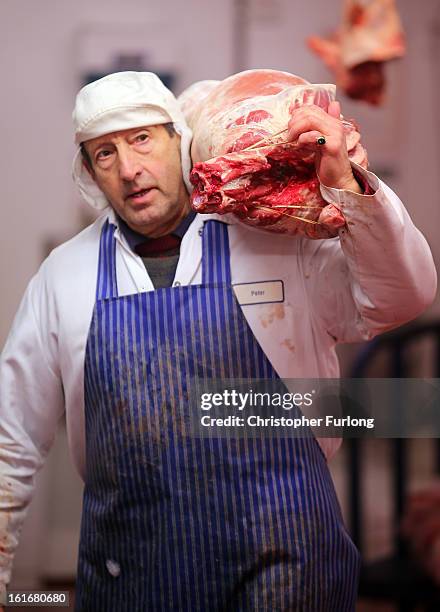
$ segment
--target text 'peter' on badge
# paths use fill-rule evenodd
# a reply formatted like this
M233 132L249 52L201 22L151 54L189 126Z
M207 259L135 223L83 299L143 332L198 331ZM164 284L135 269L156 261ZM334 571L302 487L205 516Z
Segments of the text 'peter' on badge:
M284 284L282 280L269 280L265 281L244 283L235 284L233 287L235 294L240 305L247 305L284 302Z

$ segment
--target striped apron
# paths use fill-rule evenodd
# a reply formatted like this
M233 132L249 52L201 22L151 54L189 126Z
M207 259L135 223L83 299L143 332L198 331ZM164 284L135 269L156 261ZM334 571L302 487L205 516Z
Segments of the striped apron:
M189 398L194 379L272 379L278 377L249 327L232 290L227 224L208 220L203 230L202 284L164 289L118 297L116 273L114 225L106 223L101 234L96 301L86 348L85 381L86 474L79 551L76 602L76 611L158 612L163 611L266 611L341 612L354 610L360 557L345 529L326 461L315 438L240 439L224 438L204 439L187 433L189 411L200 409Z

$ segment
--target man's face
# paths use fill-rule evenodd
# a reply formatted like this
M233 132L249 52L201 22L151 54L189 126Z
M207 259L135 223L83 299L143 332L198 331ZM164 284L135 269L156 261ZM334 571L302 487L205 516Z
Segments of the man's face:
M180 154L180 136L176 134L171 136L162 125L129 129L115 132L86 141L84 146L92 164L88 170L117 213L134 230L145 235L156 237L172 231L186 215L189 210L189 198L182 177Z

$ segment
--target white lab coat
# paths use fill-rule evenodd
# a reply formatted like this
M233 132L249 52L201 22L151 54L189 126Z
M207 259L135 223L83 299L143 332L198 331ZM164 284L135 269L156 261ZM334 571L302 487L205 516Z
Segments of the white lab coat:
M278 374L284 378L312 378L337 377L339 372L335 348L336 343L362 340L401 324L420 314L435 298L436 274L429 247L395 194L372 174L357 167L376 191L371 197L321 186L323 198L338 203L348 223L336 239L316 240L272 234L250 229L229 216L218 218L229 223L232 278L233 285L280 279L284 284L284 302L241 306L256 337ZM28 286L1 358L0 371L0 579L0 585L8 582L20 527L32 493L35 472L40 468L53 440L58 421L65 409L70 452L79 473L84 476L85 452L83 383L84 354L94 304L100 230L107 217L115 222L114 212L108 209L97 221L78 235L52 252ZM119 295L154 290L141 259L130 250L118 228L115 233ZM201 283L201 230L205 220L213 216L197 215L183 239L174 285ZM338 440L320 441L328 457L337 449Z

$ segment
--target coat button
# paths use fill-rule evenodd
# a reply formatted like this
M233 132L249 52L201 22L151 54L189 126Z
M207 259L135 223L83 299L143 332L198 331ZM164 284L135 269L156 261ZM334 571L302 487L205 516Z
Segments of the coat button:
M199 227L198 234L200 236L204 235L203 234L203 227L201 227L200 229Z
M107 569L112 576L117 578L120 574L120 566L116 561L109 559L107 560L106 561L106 565Z
M177 281L176 280L173 284L174 287L178 287L181 286L181 282Z

